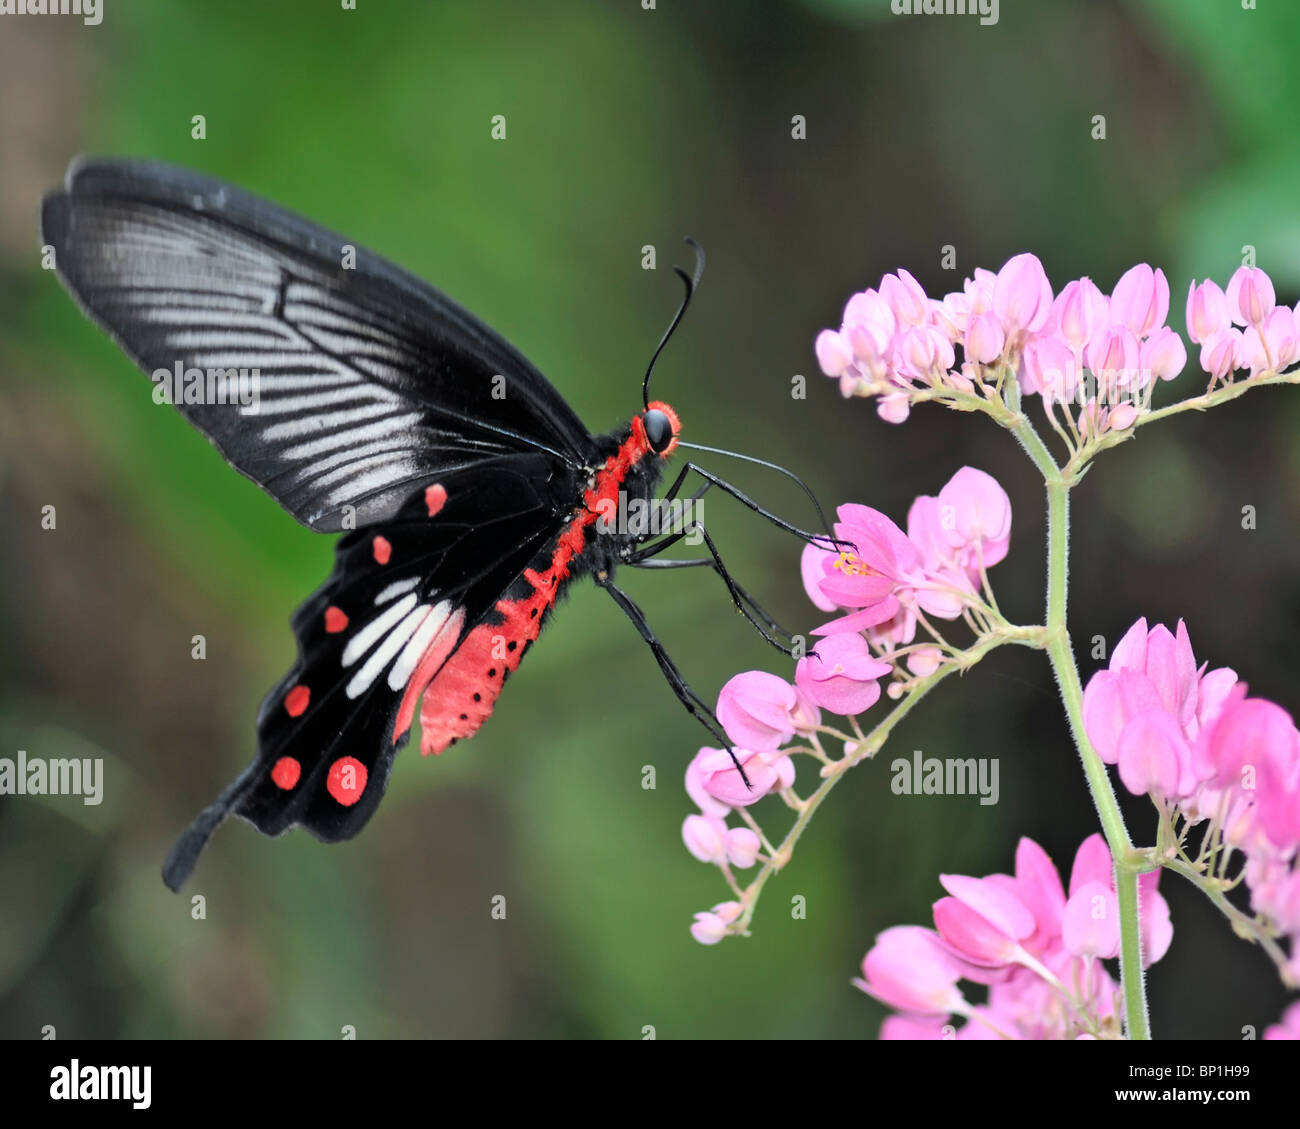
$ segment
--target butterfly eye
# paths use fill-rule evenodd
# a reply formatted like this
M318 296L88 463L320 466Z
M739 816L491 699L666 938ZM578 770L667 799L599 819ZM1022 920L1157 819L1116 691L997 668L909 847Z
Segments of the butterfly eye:
M666 413L657 409L652 409L645 412L643 419L643 424L648 443L654 452L661 453L669 446L673 438L673 431L671 422Z

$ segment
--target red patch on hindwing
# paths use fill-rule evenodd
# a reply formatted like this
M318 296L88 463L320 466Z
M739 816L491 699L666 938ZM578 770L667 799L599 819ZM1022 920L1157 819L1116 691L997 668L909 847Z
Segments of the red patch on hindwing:
M391 543L383 536L376 536L373 540L373 556L377 563L381 565L387 565L391 557L392 549Z
M417 701L430 680L446 661L460 637L464 626L465 612L463 608L457 608L430 642L428 647L408 681L398 711L391 740L395 745L409 730L414 717Z
M500 600L494 608L501 622L481 623L470 632L455 653L429 684L421 705L422 755L439 754L453 742L473 735L492 713L506 676L517 668L528 645L539 636L544 612L554 604L563 581L569 577L569 562L574 554L575 538L566 533L560 540L552 566L543 573L528 568L523 574L533 593L522 600Z
M326 609L324 617L325 629L327 633L336 634L346 629L349 622L348 616L339 608L335 606L331 606Z

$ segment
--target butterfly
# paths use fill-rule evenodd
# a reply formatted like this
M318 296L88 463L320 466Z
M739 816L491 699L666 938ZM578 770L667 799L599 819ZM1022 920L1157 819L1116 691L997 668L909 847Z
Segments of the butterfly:
M702 521L670 531L623 528L615 518L629 502L652 500L669 458L682 446L746 459L797 476L764 460L683 442L675 409L648 396L653 366L689 304L704 265L699 245L695 275L675 267L686 294L649 364L642 387L642 409L610 434L592 435L560 394L519 352L445 295L404 270L281 207L206 175L148 161L79 158L42 204L42 242L53 248L58 276L81 307L155 382L155 399L173 404L239 470L311 531L340 533L332 575L291 617L299 657L257 712L257 757L179 837L163 867L164 882L179 891L215 828L232 813L273 837L298 824L326 842L351 838L366 824L383 796L396 752L407 742L418 712L423 754L435 754L478 731L569 583L590 575L632 620L680 701L728 748L713 711L689 686L631 598L612 581L617 567L710 567L722 577L734 604L775 647L792 638L732 579ZM686 503L716 488L805 540L829 541L783 521L713 472L688 461L663 496L670 504L692 473L702 482ZM692 532L709 548L707 558L661 558Z

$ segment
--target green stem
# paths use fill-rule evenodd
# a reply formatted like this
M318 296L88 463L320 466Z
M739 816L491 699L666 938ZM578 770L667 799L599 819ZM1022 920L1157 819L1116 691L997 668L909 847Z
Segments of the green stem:
M1133 864L1134 851L1106 769L1089 740L1082 723L1082 689L1067 626L1069 526L1069 490L1076 478L1064 475L1026 415L1017 411L1011 430L1043 475L1047 490L1048 528L1048 560L1046 630L1046 647L1089 787L1114 863L1121 936L1120 965L1128 1034L1131 1039L1150 1039L1149 1023L1140 950L1137 868Z
M1245 940L1259 944L1276 967L1284 984L1290 987L1299 986L1290 970L1288 957L1264 925L1232 904L1222 891L1225 883L1207 875L1198 867L1181 858L1159 860L1163 866L1181 875L1200 890L1220 911L1230 923L1235 934Z

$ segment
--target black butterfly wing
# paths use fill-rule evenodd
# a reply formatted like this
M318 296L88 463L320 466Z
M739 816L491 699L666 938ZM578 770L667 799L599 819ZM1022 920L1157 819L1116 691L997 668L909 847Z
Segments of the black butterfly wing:
M536 369L497 335L436 289L362 248L284 209L211 177L151 162L91 158L72 163L63 189L45 197L41 238L55 249L56 271L79 303L145 371L246 373L250 394L238 403L238 386L227 385L226 403L176 402L177 408L210 438L236 468L262 486L302 523L322 532L356 528L392 517L416 488L461 467L522 451L541 452L567 468L584 464L591 439L576 415Z
M175 891L185 881L210 833L230 813L242 816L266 834L277 835L298 823L326 842L350 838L369 820L383 795L394 756L408 739L420 696L536 558L554 544L570 514L557 504L550 460L536 453L510 456L457 471L412 496L391 521L354 532L339 541L333 575L292 617L300 654L293 668L265 698L257 720L259 750L255 761L181 837L164 864L164 880Z
M595 442L563 399L526 360L485 326L428 284L296 215L211 177L148 162L84 159L71 166L64 189L47 195L42 208L42 240L54 247L58 274L82 307L148 373L180 370L188 380L175 406L216 444L229 461L311 529L356 530L340 542L333 576L293 617L300 658L258 713L258 757L177 842L163 870L173 890L186 879L211 831L232 811L272 835L298 823L331 842L357 834L382 798L395 752L406 741L420 693L455 656L466 669L445 671L435 729L442 744L482 721L499 686L474 682L489 623L500 621L503 596L528 585L528 564L546 557L581 495ZM255 375L256 403L212 400L210 384L190 403L188 377L191 372ZM538 624L517 630L525 647Z

